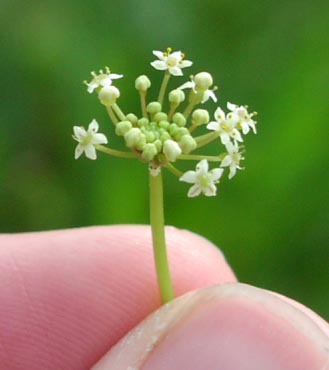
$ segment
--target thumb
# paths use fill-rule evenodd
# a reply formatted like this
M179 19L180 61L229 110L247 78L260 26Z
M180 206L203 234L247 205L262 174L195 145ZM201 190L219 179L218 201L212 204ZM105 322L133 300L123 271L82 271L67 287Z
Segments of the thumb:
M114 346L91 370L180 370L184 369L195 370L211 369L216 370L329 370L329 326L320 317L298 304L267 291L239 283L233 283L214 286L189 293L164 306L150 316Z

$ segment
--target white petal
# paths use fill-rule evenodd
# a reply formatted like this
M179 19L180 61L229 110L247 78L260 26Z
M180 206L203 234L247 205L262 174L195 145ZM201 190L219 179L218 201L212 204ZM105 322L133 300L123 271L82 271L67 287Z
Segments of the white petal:
M230 168L230 170L228 178L231 179L235 176L236 172L236 166L234 165L233 164Z
M91 143L95 145L100 144L107 144L108 142L108 141L105 135L101 133L97 133L93 135Z
M201 160L196 166L196 170L198 174L203 173L201 174L206 173L208 172L209 165L207 160L205 159Z
M90 124L89 123L88 129L88 133L96 133L98 131L99 127L98 123L94 118Z
M169 70L170 73L175 76L182 76L183 74L180 68L176 66L174 67L170 67Z
M94 90L99 86L98 83L96 83L92 81L93 82L88 83L87 86L87 90L89 93L93 93Z
M189 189L188 193L188 197L195 197L199 195L200 195L201 191L201 189L199 185L196 184L194 185Z
M220 129L220 127L219 122L215 121L211 121L213 122L209 122L206 127L206 128L210 130L219 131Z
M232 111L235 111L236 110L238 106L229 102L227 102L227 108Z
M188 89L186 88L194 89L195 85L196 84L192 81L190 81L185 83L179 87L177 88L180 89Z
M225 132L222 132L220 135L221 140L222 144L226 145L230 140L230 136Z
M226 149L229 154L233 153L233 152L238 150L238 146L233 144L231 141L227 142L225 145Z
M218 121L226 120L225 119L225 114L223 110L219 107L218 107L215 112L214 115L215 119Z
M226 167L231 165L232 161L232 159L230 155L226 155L222 161L221 160L221 165L219 166L223 167Z
M97 158L96 151L95 147L93 145L89 145L84 148L84 149L86 157L92 160L95 160Z
M76 126L73 127L74 134L76 138L78 141L83 139L86 135L87 134L86 130L82 127Z
M209 98L209 97L215 102L217 102L217 98L213 91L212 90L208 90L204 93L206 93L208 97L207 101Z
M193 63L193 62L188 60L184 60L180 62L179 65L182 69L183 68L190 67Z
M239 124L241 124L242 131L244 135L248 134L248 133L250 130L250 128L247 122L243 121Z
M165 58L163 52L159 51L153 51L153 55L154 55L159 59L163 61L165 60Z
M231 135L234 139L238 141L243 142L243 141L242 137L240 133L237 129L233 129L232 133L231 134ZM224 141L223 144L225 144Z
M100 85L104 87L111 86L112 84L112 79L108 76L105 77L101 80Z
M179 61L182 59L182 52L180 51L176 51L172 53L170 53L170 57L174 58Z
M119 79L123 77L123 75L121 74L115 74L113 73L109 75L109 78L114 79Z
M151 62L151 64L155 69L160 70L166 70L167 68L167 64L163 61L153 61L155 62Z
M181 181L189 183L195 183L197 181L196 172L190 170L183 174L179 179Z
M224 171L222 168L215 168L209 172L209 176L210 180L214 182L215 181L219 180L219 179L222 175Z
M83 149L81 145L79 144L78 144L75 149L75 159L78 159L81 155L83 153Z
M204 189L204 194L207 196L215 196L217 191L217 188L216 187L212 182L208 187Z

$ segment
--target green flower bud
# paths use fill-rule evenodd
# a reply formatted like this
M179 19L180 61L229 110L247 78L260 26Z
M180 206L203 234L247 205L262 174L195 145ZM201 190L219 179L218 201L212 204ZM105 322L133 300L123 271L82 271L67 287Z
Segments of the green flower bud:
M163 129L167 129L169 126L169 122L167 121L160 121L158 126Z
M115 133L120 136L124 136L132 127L132 123L129 121L122 121L118 123L115 128Z
M146 92L149 87L150 89L151 83L151 82L147 76L145 75L140 75L135 81L135 88L140 91L142 92Z
M151 131L149 131L145 133L146 142L149 143L150 143L154 142L155 138L155 134Z
M174 89L176 90L172 90L169 94L169 102L172 103L176 105L178 105L185 100L185 95L183 91L179 89Z
M149 161L153 160L155 156L156 156L158 152L156 146L152 143L148 143L144 145L143 150L141 155L143 159Z
M171 135L167 132L164 132L160 134L160 139L163 143L164 142L169 139L171 139Z
M116 103L117 97L118 99L120 95L120 91L114 86L108 86L104 87L100 90L98 95L99 99L103 105L108 106L110 106Z
M154 144L158 152L159 153L162 149L163 144L161 140L157 139L159 140L155 140L153 144Z
M160 103L156 102L152 102L148 104L146 110L147 108L147 112L151 114L155 114L159 112L161 112L162 107Z
M163 112L159 112L155 114L153 118L156 122L165 121L167 120L167 114Z
M168 130L171 136L173 137L175 136L177 132L179 127L178 126L177 124L173 123L171 125L170 123Z
M172 118L173 122L175 123L179 126L181 126L181 127L186 125L186 119L182 113L177 112L177 114L176 112Z
M195 88L195 90L200 91L205 91L209 89L209 87L213 84L213 80L211 75L209 73L205 72L200 72L194 76Z
M188 129L184 127L179 127L176 131L174 137L175 140L178 141L179 141L182 136L185 135L190 135L190 133Z
M179 141L179 145L181 148L184 154L187 154L196 149L197 145L197 144L194 138L189 134L182 136Z
M203 109L197 109L193 112L192 117L192 124L195 126L199 126L203 124L207 124L208 123L210 119L208 111Z
M143 134L142 133L139 128L132 128L127 132L125 133L124 138L127 146L131 148L136 147L137 147L137 145L143 142L145 142L145 135Z
M180 154L181 156L182 151L180 147L176 141L170 140L168 140L164 142L163 147L163 152L169 161L175 161Z
M129 113L126 117L126 119L132 123L134 125L136 125L138 120L137 116L135 114L131 113Z
M146 118L142 118L138 120L137 123L138 127L144 127L149 125L149 120Z

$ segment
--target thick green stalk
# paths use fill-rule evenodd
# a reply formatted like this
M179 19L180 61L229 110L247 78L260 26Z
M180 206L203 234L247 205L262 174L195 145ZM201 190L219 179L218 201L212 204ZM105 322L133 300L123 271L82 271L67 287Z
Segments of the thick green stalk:
M162 174L160 171L159 175L155 176L150 175L150 218L152 233L154 257L155 261L157 277L160 293L163 303L165 303L173 299L174 297L173 287L170 274L166 248L164 222L163 192Z

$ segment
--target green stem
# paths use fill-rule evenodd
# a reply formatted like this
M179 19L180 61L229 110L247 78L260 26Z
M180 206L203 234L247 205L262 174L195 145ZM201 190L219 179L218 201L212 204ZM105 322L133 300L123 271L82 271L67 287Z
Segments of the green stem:
M181 155L176 159L189 160L200 161L204 159L211 162L219 162L222 160L218 157L220 156L216 156L198 155L188 155L190 154L184 155L185 154Z
M146 92L144 91L140 91L140 100L141 104L142 114L144 118L148 118L146 107Z
M113 111L111 107L112 106L106 106L107 111L111 120L112 120L112 121L115 126L118 122L118 120Z
M157 176L152 176L150 173L150 217L152 233L154 256L157 276L160 293L163 303L166 303L174 298L174 293L170 274L166 248L165 236L164 221L163 198L163 191L162 174L161 173Z
M100 145L95 145L95 148L100 151L113 156L123 158L136 158L136 157L135 153L131 152L125 152L116 150Z
M180 171L170 163L169 163L164 167L166 168L171 172L178 177L180 177L184 174Z
M214 131L194 138L197 143L197 148L203 147L216 139L220 136L220 132L218 131Z
M167 85L171 75L168 71L166 71L163 79L159 94L158 98L158 102L162 105Z
M126 117L117 104L116 103L112 105L114 111L122 122L124 119L125 121Z

